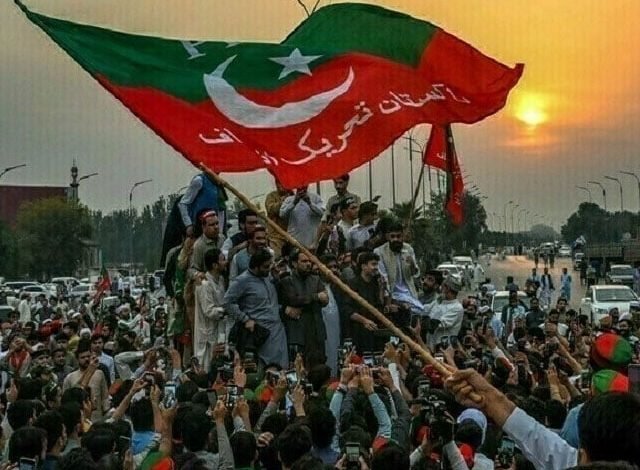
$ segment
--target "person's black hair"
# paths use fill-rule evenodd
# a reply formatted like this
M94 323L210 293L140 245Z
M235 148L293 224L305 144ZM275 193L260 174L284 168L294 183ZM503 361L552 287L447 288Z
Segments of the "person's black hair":
M311 432L307 426L298 424L293 424L286 427L282 433L278 436L276 445L280 461L282 462L283 466L290 467L296 461L311 450L312 444Z
M357 266L359 267L368 263L371 261L379 261L380 259L378 255L370 251L365 251L358 255L357 262Z
M358 214L358 218L362 218L363 216L370 215L374 215L377 213L378 207L376 203L369 201L365 201L367 202L364 202L359 205Z
M270 251L264 248L261 248L254 253L251 257L249 263L249 269L255 269L273 258L273 256Z
M208 398L208 396L207 391L200 391L200 390L194 394L191 401L194 405L200 405L206 407L204 408L208 408L210 404Z
M81 408L77 403L67 403L58 408L61 415L66 429L67 435L71 435L76 431L78 426L81 422L82 417Z
M580 411L578 419L578 433L581 445L591 461L609 461L613 462L621 460L640 466L640 403L640 397L631 393L619 392L609 392L594 397L585 403Z
M43 429L30 426L26 426L14 431L9 439L8 460L13 463L17 463L20 458L40 459L45 446L45 442L47 438L47 434Z
M178 403L177 408L176 415L173 422L172 431L173 438L175 441L182 442L183 428L184 421L188 414L192 409L192 403Z
M334 254L330 253L326 253L319 257L320 262L325 265L332 262L337 262L337 258Z
M266 227L262 225L258 224L259 225L256 225L254 230L248 237L248 238L253 240L255 236L255 234L259 232L266 233Z
M509 276L511 275L507 276L506 281L508 283L513 283L514 281L514 280L513 276Z
M535 339L542 341L544 341L545 337L545 334L543 329L537 326L529 328L527 332L529 336L530 336Z
M80 387L71 387L63 392L61 400L61 404L70 403L77 403L81 407L83 406L84 402L91 398L89 394L88 394L86 390Z
M63 435L65 428L63 417L58 411L46 411L37 418L34 423L34 427L42 429L47 433L47 452L50 452Z
M126 421L123 419L118 419L118 420L111 422L111 427L113 431L116 436L116 438L123 437L131 438L132 433L131 426L128 421Z
M402 232L404 231L404 227L401 221L395 218L388 224L384 226L384 234L387 234L393 232Z
M213 248L206 251L204 258L204 266L207 271L211 270L214 264L218 264L220 259L221 249Z
M18 399L8 409L6 415L9 424L14 431L25 426L29 425L29 421L34 417L35 406L33 400Z
M190 402L192 398L198 391L198 386L193 381L190 380L180 383L176 389L176 399L178 403Z
M300 458L293 463L290 470L325 470L325 466L322 460L310 454L305 454Z
M530 396L525 398L522 402L521 407L525 412L535 419L540 423L544 425L546 412L544 402L532 396Z
M567 414L567 410L565 405L561 402L555 399L551 399L545 403L546 425L553 429L560 429L563 427Z
M551 400L551 394L550 387L548 386L539 385L532 390L531 395L543 401L544 402Z
M277 413L267 417L264 422L262 428L262 432L269 432L276 436L284 431L288 424L288 420L285 414Z
M154 427L153 409L150 400L146 397L131 403L129 410L129 415L131 419L133 429L137 432L152 431Z
M256 216L257 218L257 214L254 210L250 209L243 209L238 212L238 223L245 223L248 216Z
M102 429L91 429L81 437L81 446L87 449L94 461L100 460L103 456L108 455L113 452L116 444L116 440L114 432L110 429L100 428Z
M17 400L30 400L41 399L42 393L42 388L43 384L41 379L37 378L25 378L27 377L16 380L16 386L18 390Z
M212 426L210 419L206 416L204 408L199 406L194 406L192 410L186 415L183 424L183 443L186 450L193 452L198 452L205 449L210 430Z
M338 177L334 178L334 181L339 180L346 181L344 182L349 182L350 178L350 174L348 173L346 173Z
M74 332L77 333L79 328L78 324L75 320L71 320L64 324L64 327L68 327L70 329Z
M90 339L92 344L98 340L102 340L103 342L105 341L104 336L100 333L93 333Z
M316 448L327 448L331 443L335 434L336 419L332 412L325 406L317 406L310 409L308 420L312 441Z
M57 470L98 470L98 466L93 460L90 453L84 448L79 447L73 449L61 456L57 463Z
M361 426L351 426L343 432L340 436L340 447L343 448L347 442L358 442L361 449L371 449L373 441L370 434Z
M314 392L319 392L322 387L328 383L331 377L331 371L330 367L325 364L318 364L310 369L307 375L307 380L312 384Z
M389 469L400 470L409 470L410 466L409 458L409 454L401 449L397 444L389 443L382 448L375 452L370 466L371 470L385 470Z
M482 445L483 430L476 422L470 419L464 419L457 427L455 434L455 441L469 445L475 451Z
M133 385L133 379L128 379L123 381L116 391L112 394L112 398L111 403L114 408L117 408L125 397L127 396Z
M230 442L236 468L243 467L250 467L256 457L257 447L256 439L252 432L240 431L234 433L230 438Z
M79 355L86 352L91 351L91 341L92 340L83 338L79 340L76 352L75 354L77 358Z
M187 452L175 456L174 461L175 459L176 470L209 470L210 468L204 460L192 452Z

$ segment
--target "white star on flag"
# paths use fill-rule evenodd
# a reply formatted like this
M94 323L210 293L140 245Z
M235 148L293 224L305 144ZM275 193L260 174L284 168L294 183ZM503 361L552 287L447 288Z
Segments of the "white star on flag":
M298 48L295 48L288 57L268 58L271 60L283 66L283 68L278 78L281 79L294 72L298 72L310 75L312 74L308 66L309 63L321 57L320 55L316 56L303 56Z

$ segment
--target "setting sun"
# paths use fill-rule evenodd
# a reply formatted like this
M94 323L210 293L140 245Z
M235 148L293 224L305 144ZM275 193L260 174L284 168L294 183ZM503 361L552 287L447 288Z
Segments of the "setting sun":
M544 109L545 105L544 101L540 96L532 94L525 94L519 101L516 107L515 117L529 126L536 126L547 121L548 117Z

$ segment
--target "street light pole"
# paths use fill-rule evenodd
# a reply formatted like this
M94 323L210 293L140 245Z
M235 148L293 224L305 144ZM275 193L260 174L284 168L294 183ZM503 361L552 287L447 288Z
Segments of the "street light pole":
M519 208L519 204L514 204L511 209L511 231L515 236L514 218L514 214L516 209Z
M640 211L640 177L635 173L627 171L620 171L620 173L632 176L633 177L636 179L638 185L639 203L639 213Z
M23 164L16 165L14 166L8 167L4 169L0 172L0 178L5 174L10 171L27 166L27 163L23 163Z
M131 275L133 270L133 211L133 207L132 203L133 193L136 187L153 181L151 178L146 180L138 181L132 185L129 195L129 215L131 220L130 223L130 240L129 253L130 267L130 271L129 275Z
M505 246L506 246L508 241L507 230L507 207L511 204L513 204L513 201L511 200L507 202L504 207L504 218L505 238Z
M593 184L598 186L601 188L603 197L604 209L606 211L607 211L606 192L605 188L600 182L594 181L588 181L589 184Z
M590 203L593 201L591 192L587 187L581 186L576 186L576 188L587 192L589 197L589 201Z
M617 182L619 186L620 194L621 212L624 212L623 195L623 186L620 180L620 179L614 177L608 176L604 176L604 178L613 181Z

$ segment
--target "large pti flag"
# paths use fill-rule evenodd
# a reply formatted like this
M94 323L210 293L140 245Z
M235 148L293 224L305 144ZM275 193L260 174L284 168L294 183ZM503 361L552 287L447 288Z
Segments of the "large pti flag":
M347 3L323 7L303 22L280 44L177 40L130 34L45 16L31 11L16 0L30 20L39 26L78 63L154 131L195 165L202 161L216 172L239 172L267 168L288 188L341 175L374 158L407 130L421 123L447 124L452 122L473 123L502 109L510 91L522 74L523 66L507 67L431 23L372 5Z

